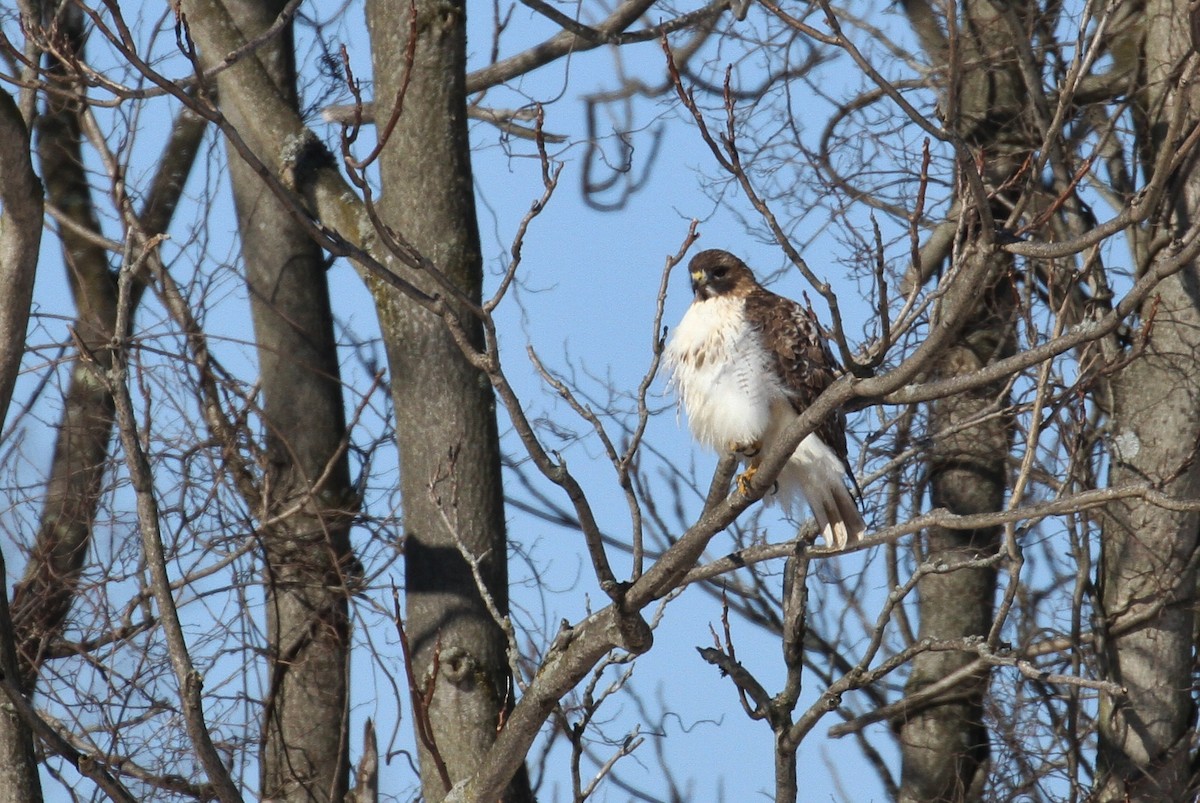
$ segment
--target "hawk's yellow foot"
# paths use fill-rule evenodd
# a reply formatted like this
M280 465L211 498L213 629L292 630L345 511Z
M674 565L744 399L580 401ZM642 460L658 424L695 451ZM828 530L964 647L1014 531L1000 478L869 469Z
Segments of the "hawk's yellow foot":
M756 474L758 470L757 466L752 464L742 473L737 476L736 483L739 492L746 496L750 496L750 484L753 478Z

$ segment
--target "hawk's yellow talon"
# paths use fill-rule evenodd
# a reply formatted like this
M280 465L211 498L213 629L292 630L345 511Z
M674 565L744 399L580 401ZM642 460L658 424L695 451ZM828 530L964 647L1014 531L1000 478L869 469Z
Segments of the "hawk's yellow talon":
M757 466L751 465L741 474L736 479L736 484L740 493L746 496L750 496L750 485L753 478L757 472Z

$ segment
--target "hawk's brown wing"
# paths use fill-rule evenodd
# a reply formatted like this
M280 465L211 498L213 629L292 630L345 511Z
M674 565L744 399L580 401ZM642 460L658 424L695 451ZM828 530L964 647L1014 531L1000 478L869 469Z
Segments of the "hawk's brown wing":
M791 300L758 287L745 298L746 320L759 331L764 348L773 356L774 366L796 413L801 413L842 373L812 311ZM838 409L819 425L815 434L841 457L849 475L854 476L848 464L844 414Z

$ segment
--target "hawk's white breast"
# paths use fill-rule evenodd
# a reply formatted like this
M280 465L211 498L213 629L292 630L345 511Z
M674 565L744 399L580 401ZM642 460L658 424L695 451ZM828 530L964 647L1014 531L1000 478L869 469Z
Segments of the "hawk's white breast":
M771 362L771 356L763 347L757 332L745 321L743 298L719 297L692 303L676 329L664 354L672 373L671 383L676 389L685 409L690 429L698 441L718 451L728 449L733 444L747 446L760 441L770 422L772 404L788 404Z

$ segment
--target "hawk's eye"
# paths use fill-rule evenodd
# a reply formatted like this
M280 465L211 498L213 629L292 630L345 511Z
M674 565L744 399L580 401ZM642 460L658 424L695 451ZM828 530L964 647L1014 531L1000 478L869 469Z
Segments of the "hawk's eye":
M713 276L718 279L721 279L726 277L728 273L728 268L724 266L720 266L715 268L713 272Z

